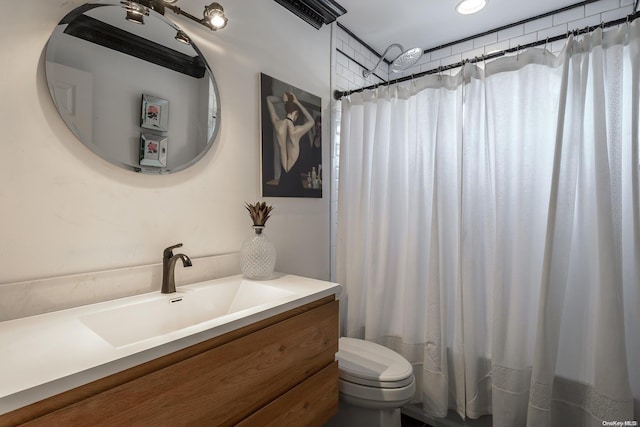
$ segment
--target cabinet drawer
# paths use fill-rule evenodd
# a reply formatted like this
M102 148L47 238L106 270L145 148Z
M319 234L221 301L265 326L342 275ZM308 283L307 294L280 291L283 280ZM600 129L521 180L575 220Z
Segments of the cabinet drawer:
M333 363L338 341L338 301L333 301L156 371L34 420L26 425L33 426L112 426L117 425L138 426L170 426L193 425L218 426L234 425Z
M339 396L338 375L338 365L336 361L291 390L256 413L250 416L237 425L237 427L312 427L324 425L328 419L337 412Z

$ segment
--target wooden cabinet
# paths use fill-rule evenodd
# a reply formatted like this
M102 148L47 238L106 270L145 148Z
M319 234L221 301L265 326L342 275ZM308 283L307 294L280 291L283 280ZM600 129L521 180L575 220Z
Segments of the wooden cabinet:
M338 349L338 302L331 296L201 343L1 416L0 425L55 426L233 426L322 426L338 409L338 371L334 356Z

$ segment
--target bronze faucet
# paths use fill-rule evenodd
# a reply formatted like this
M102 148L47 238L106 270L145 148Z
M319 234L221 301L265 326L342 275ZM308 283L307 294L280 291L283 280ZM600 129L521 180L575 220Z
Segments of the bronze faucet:
M175 278L175 264L178 259L181 259L184 267L188 267L192 266L192 262L188 256L184 254L173 254L173 249L174 249L184 246L180 243L164 249L163 256L163 274L161 291L163 294L176 293Z

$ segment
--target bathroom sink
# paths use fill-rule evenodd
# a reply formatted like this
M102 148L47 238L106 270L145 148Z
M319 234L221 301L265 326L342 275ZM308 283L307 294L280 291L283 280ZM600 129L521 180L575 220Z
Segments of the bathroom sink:
M239 280L219 283L214 282L192 286L181 287L178 292L169 294L156 293L145 295L141 301L135 301L118 307L79 316L81 322L102 338L115 347L122 347L155 337L168 334L194 325L220 318L232 314L291 297L296 293L259 283Z

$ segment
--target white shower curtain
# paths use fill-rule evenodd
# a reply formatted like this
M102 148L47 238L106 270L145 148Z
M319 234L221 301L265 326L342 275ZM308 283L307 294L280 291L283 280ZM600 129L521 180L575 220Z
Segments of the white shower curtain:
M393 348L412 362L418 382L416 398L429 416L443 417L449 408L470 419L492 413L494 426L602 425L602 421L640 420L640 199L638 142L640 62L640 21L603 33L599 30L578 40L570 39L559 57L535 48L479 67L467 65L455 76L428 76L407 84L354 94L342 101L342 110L336 270L339 282L345 285L347 310L345 335L369 339Z

